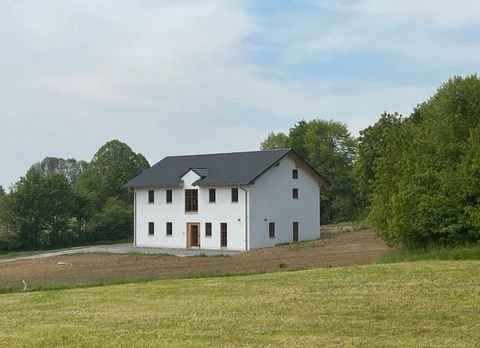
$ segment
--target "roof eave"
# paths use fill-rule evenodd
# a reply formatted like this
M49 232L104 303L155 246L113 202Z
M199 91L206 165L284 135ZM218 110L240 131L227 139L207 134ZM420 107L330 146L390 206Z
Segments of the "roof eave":
M331 183L324 177L311 165L301 156L293 149L290 149L292 150L288 153L292 153L304 163L309 169L313 171L313 172L317 177L317 181L320 187L327 188L331 187Z
M135 185L127 185L122 186L123 188L132 189L138 189L157 188L174 188L181 187L183 186L183 182L179 181L181 182L179 182L175 184L162 184L158 185L158 184L153 185L149 184Z
M280 161L284 158L291 152L294 150L290 148L286 153L279 158L264 170L249 181L249 184L253 184L256 180L274 166Z

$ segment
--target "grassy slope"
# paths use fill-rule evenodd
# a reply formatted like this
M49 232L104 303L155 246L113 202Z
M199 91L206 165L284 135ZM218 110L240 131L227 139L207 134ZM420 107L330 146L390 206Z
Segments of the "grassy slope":
M480 342L480 263L476 261L437 261L349 267L221 278L166 280L145 283L0 295L0 341L4 347L33 346L143 347L176 345L187 346L249 345L286 346L422 346L474 346Z

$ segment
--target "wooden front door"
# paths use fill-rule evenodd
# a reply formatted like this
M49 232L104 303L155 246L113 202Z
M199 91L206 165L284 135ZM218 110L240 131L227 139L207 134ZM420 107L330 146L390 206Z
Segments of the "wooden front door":
M200 224L198 223L187 223L187 247L200 247Z
M298 222L293 222L293 242L298 242L299 237L298 234Z

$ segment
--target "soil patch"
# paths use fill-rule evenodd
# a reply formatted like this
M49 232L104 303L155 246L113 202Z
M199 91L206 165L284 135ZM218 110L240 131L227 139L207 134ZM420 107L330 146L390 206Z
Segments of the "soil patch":
M388 248L383 241L376 238L372 230L343 232L324 228L322 232L322 239L255 250L230 256L206 257L178 257L162 255L122 254L73 254L40 259L17 261L0 264L0 287L13 286L21 287L22 280L26 280L29 286L56 284L85 284L104 281L203 274L226 273L254 273L361 264L376 263Z

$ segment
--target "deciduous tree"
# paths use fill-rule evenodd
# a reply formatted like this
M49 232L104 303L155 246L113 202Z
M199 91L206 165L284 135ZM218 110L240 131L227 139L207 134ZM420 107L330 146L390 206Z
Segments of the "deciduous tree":
M283 149L288 147L288 136L285 134L281 132L275 133L276 132L271 132L267 137L260 145L261 150Z
M358 140L358 157L354 169L354 175L358 192L358 202L363 211L370 205L370 196L372 193L376 178L377 168L377 161L384 155L385 149L394 128L400 126L402 120L402 116L396 113L392 114L385 113L380 116L378 121L374 124L361 131Z
M56 173L43 174L38 170L34 168L28 171L26 175L17 182L8 196L8 207L4 207L4 218L7 223L15 227L14 231L16 236L17 246L25 248L36 248L48 245L55 246L59 244L62 240L63 235L67 234L69 230L69 223L74 215L74 196L72 188L64 175Z
M79 176L86 168L88 164L86 161L78 161L72 158L66 160L62 158L52 157L47 157L40 162L31 166L45 175L49 173L56 173L64 175L67 179L69 183L73 185L77 180Z
M112 140L103 145L96 153L87 168L80 176L77 183L77 189L83 194L88 197L90 201L95 207L95 211L100 210L108 199L115 197L128 204L132 203L133 195L122 187L125 183L149 167L148 162L142 154L137 154L126 144L117 140Z
M416 246L424 246L430 244L453 244L479 240L477 221L479 193L475 186L478 182L478 129L480 122L480 79L474 75L465 78L454 77L441 86L435 95L418 107L409 119L405 120L395 133L395 138L390 139L382 156L378 161L377 176L372 195L372 206L369 218L381 236L391 244L402 244Z

